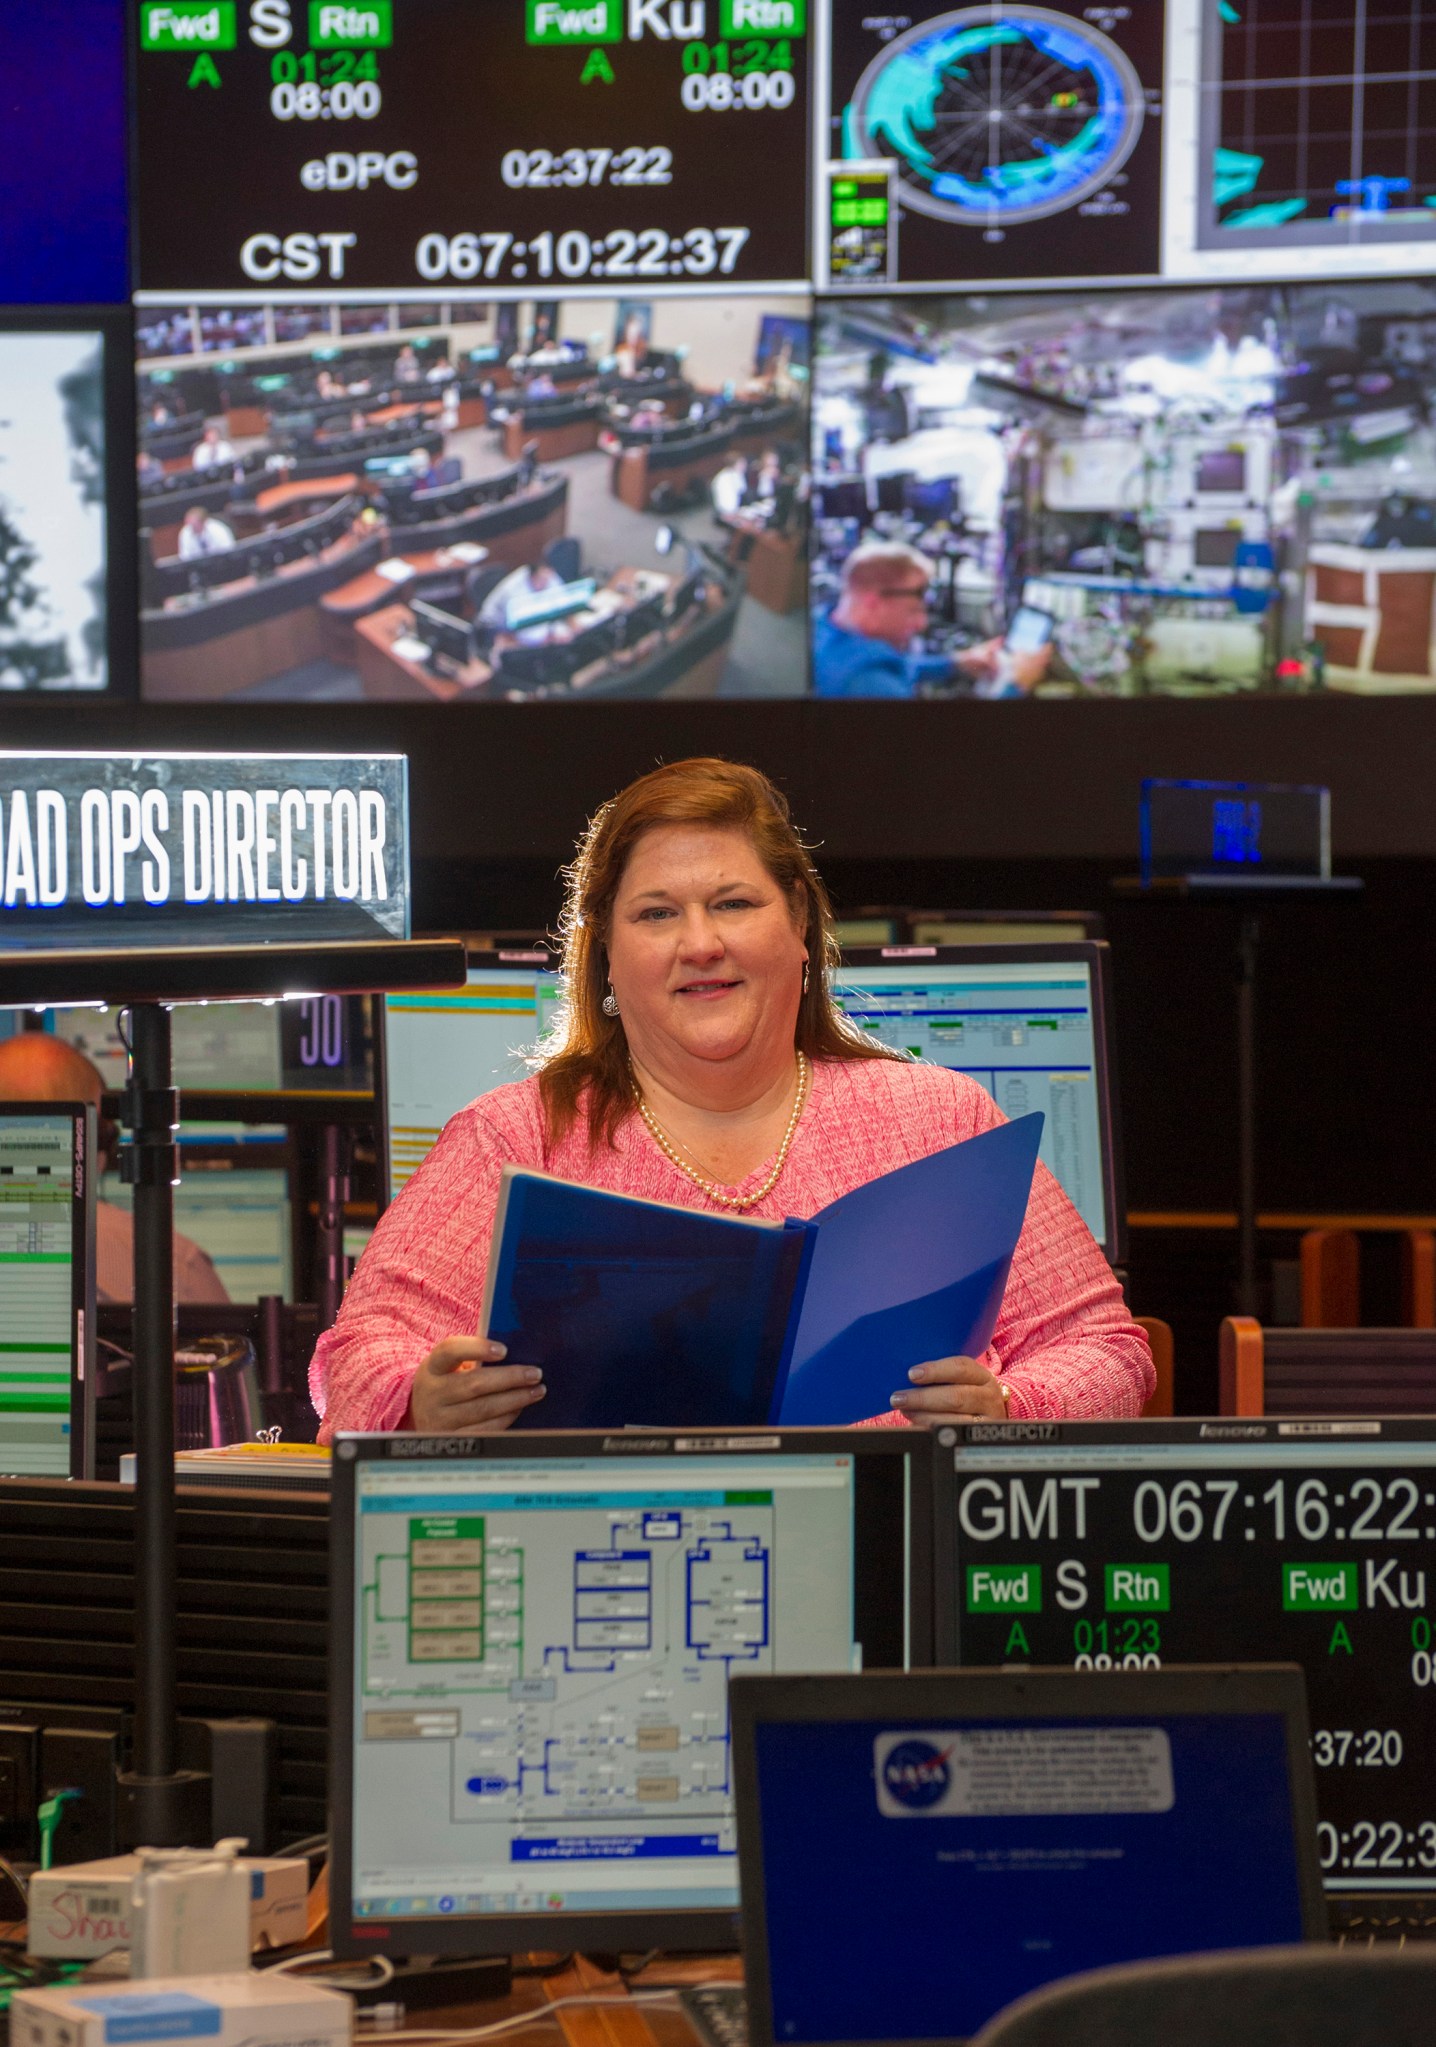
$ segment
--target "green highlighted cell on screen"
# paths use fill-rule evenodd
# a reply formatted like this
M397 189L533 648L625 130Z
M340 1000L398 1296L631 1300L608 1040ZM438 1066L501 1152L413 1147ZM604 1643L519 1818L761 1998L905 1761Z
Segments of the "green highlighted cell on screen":
M720 0L720 33L724 38L758 35L803 35L806 31L806 0Z
M309 42L313 48L366 47L389 47L392 43L392 0L309 0Z
M141 48L148 51L232 50L237 40L235 0L142 0L140 11Z
M526 0L526 39L530 44L553 45L578 45L620 42L623 38L622 0Z
M1283 1565L1283 1609L1287 1611L1350 1611L1358 1608L1358 1576L1356 1563L1288 1563Z
M1144 1563L1140 1565L1108 1564L1105 1568L1105 1605L1108 1613L1143 1612L1166 1612L1170 1610L1170 1567L1164 1563Z
M968 1566L966 1573L966 1608L969 1613L1041 1612L1041 1567L1035 1564L1023 1565Z

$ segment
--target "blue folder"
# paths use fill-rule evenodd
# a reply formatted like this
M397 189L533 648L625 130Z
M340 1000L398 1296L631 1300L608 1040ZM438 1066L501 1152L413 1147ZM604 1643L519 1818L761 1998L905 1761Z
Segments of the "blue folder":
M913 1363L954 1354L980 1355L990 1341L1027 1205L1043 1119L1035 1113L892 1171L844 1196L807 1222L769 1223L636 1199L516 1167L505 1167L482 1318L483 1333L507 1345L510 1361L543 1368L547 1398L524 1416L525 1426L579 1428L845 1424L884 1411Z

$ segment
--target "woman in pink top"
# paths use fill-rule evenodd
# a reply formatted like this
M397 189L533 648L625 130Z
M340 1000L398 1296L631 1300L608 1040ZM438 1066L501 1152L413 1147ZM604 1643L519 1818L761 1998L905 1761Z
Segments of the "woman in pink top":
M570 873L563 926L569 1002L556 1042L541 1048L536 1076L484 1095L451 1119L434 1150L382 1220L310 1369L325 1441L338 1429L473 1433L508 1428L545 1395L540 1372L476 1335L502 1166L512 1162L638 1196L766 1218L806 1217L859 1184L1001 1122L994 1101L968 1077L894 1054L849 1025L827 996L826 975L837 957L828 897L776 789L754 769L702 758L661 768L635 782L596 814ZM1092 1237L1052 1176L1040 1164L992 1346L983 1359L945 1358L915 1367L893 1395L889 1421L1138 1414L1154 1382L1148 1347Z

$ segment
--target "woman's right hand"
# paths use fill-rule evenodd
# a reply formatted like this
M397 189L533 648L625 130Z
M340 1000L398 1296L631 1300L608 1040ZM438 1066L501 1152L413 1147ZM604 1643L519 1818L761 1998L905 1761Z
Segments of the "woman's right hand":
M416 1432L426 1434L471 1434L499 1432L511 1426L527 1407L542 1399L546 1391L539 1368L504 1365L505 1346L479 1337L454 1336L437 1344L419 1367L412 1384L406 1423Z

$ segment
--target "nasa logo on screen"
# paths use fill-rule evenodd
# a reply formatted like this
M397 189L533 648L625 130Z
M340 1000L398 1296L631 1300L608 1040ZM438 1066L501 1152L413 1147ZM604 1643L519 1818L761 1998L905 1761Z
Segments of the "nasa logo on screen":
M951 1782L949 1762L952 1747L942 1748L926 1738L909 1738L897 1742L887 1753L881 1763L882 1785L890 1799L909 1811L925 1811L938 1804L945 1797Z

